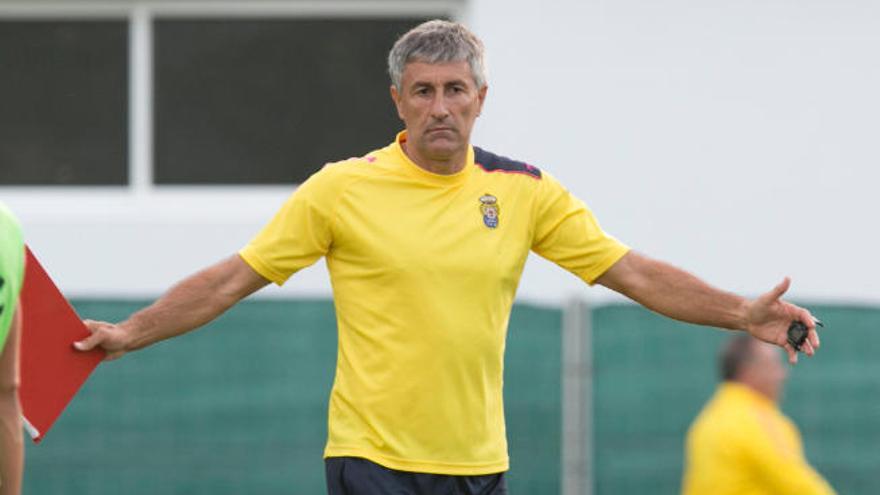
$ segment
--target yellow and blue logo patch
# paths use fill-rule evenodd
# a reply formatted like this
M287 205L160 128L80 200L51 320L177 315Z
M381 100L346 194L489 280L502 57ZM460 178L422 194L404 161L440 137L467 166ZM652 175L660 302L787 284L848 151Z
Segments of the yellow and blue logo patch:
M500 213L500 208L496 197L490 194L485 194L479 198L483 222L486 227L493 229L498 228Z

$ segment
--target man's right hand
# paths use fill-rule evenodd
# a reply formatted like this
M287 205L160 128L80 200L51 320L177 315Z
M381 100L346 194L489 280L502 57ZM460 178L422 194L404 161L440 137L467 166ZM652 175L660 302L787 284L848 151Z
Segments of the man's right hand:
M89 351L95 348L102 348L106 353L105 361L116 360L128 351L128 337L125 331L121 326L102 321L84 320L83 322L92 334L88 337L73 344L75 348L80 351Z

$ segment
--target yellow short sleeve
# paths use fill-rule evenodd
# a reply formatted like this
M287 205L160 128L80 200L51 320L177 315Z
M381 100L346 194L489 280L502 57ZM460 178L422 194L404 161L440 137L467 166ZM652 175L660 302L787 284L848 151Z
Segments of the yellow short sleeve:
M281 285L296 272L314 263L321 257L327 254L332 242L332 226L334 205L339 196L339 185L330 167L325 167L307 180L293 193L271 220L238 254L258 273L276 284Z
M554 178L545 172L537 193L535 209L535 227L532 245L532 250L541 256L555 263L591 284L629 251L628 247L613 237L604 232L588 207L580 200L575 197Z

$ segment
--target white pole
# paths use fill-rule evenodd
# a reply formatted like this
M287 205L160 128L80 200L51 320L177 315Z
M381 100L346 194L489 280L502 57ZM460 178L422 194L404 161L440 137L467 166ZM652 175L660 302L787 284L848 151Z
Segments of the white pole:
M152 188L153 174L153 117L152 70L153 66L152 45L153 41L152 22L152 14L146 6L137 3L131 10L129 38L129 99L130 103L129 122L129 184L132 191L138 195L147 193Z
M592 342L590 310L586 302L576 297L569 300L564 308L563 319L562 350L562 428L561 479L562 495L593 495L592 444Z

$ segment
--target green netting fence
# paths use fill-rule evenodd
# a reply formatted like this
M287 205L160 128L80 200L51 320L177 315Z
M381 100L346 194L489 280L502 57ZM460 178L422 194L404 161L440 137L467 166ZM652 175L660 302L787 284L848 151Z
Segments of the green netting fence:
M325 494L321 456L326 434L326 408L336 360L335 314L330 300L255 300L243 302L206 328L101 366L40 445L27 447L26 494ZM714 357L726 333L674 322L632 305L610 305L593 309L593 475L596 494L673 494L679 492L684 431L716 384ZM820 358L802 361L790 374L783 408L802 429L809 459L842 494L874 494L880 467L880 343L874 337L880 328L880 310L862 307L810 306L827 324ZM560 494L561 368L561 309L517 304L511 316L506 358L505 397L511 460L509 483L512 495ZM74 302L79 314L95 319L120 320L144 305L145 301L83 300Z

